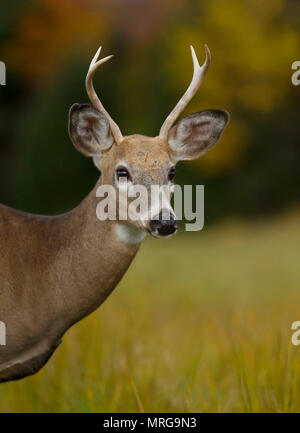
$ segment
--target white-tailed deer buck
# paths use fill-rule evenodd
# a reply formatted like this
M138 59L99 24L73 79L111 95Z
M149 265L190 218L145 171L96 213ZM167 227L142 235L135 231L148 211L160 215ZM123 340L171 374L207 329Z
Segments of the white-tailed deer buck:
M123 137L119 128L104 108L96 94L93 85L93 76L100 66L113 56L108 56L98 61L99 49L92 61L86 79L86 89L92 105L73 104L69 114L69 134L74 145L81 153L92 158L101 175L94 188L76 208L65 214L57 216L43 216L29 214L0 205L0 320L6 325L6 346L0 346L0 382L19 379L37 372L47 361L60 343L63 335L72 325L95 310L108 296L118 283L128 268L147 232L157 237L169 236L177 230L177 221L169 202L167 211L172 213L170 218L164 218L166 209L160 208L155 218L122 221L118 220L99 221L95 213L98 202L96 191L100 185L112 185L117 191L121 180L127 179L128 183L143 185L148 189L153 185L172 185L177 161L194 159L201 156L217 143L229 119L229 113L221 110L205 110L185 117L172 127L175 121L199 88L210 65L210 53L207 47L205 63L200 67L194 51L191 46L194 69L193 78L187 90L163 124L157 137L148 137L137 134Z

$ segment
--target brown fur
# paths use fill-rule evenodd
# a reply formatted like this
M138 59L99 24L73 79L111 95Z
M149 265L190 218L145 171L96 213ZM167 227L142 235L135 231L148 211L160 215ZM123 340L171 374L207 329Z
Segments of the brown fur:
M96 195L97 188L102 184L114 184L115 167L118 161L127 161L132 169L137 180L148 187L154 183L163 184L167 178L170 161L167 144L156 138L134 135L125 138L119 146L114 146L103 154L99 168L103 169L103 174L91 192L76 209L56 217L32 215L0 205L0 249L2 253L0 257L0 320L6 324L7 334L7 346L0 346L0 382L20 378L34 373L44 365L54 351L63 335L69 327L96 309L106 298L116 286L128 268L140 245L127 245L119 240L114 230L116 221L99 221L96 216L96 207L99 201Z
M114 222L108 221L101 222L97 219L95 209L99 200L95 195L95 191L99 184L100 180L93 190L77 208L66 214L55 217L29 215L0 205L0 285L0 317L7 329L6 346L0 346L0 381L31 374L41 367L47 359L47 355L70 326L97 308L107 297L125 273L138 249L138 245L126 245L118 240L113 229Z

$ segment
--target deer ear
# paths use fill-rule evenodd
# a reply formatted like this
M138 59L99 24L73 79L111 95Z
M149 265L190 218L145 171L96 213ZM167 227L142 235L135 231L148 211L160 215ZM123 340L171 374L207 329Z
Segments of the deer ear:
M191 160L196 159L203 155L215 145L219 139L230 118L229 113L223 110L206 110L187 116L180 121L169 131L168 140L170 152L176 162L180 160Z
M109 123L105 115L94 109L88 104L74 104L71 108L69 114L69 135L76 149L87 156L95 157L100 156L103 150L109 149L112 145L114 141L111 131Z

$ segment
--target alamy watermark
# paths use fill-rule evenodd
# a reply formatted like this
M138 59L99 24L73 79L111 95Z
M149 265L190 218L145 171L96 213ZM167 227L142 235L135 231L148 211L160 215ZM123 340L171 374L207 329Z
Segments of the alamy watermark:
M300 321L294 321L291 326L291 329L295 331L296 332L293 332L291 339L293 345L298 346L300 343Z
M111 185L100 185L96 192L96 196L101 198L97 206L96 211L97 218L101 221L110 220L127 221L140 221L146 224L146 222L157 218L163 212L164 216L163 220L173 219L182 220L183 218L190 223L185 224L185 231L200 231L204 225L204 185L196 185L194 195L192 185L184 185L183 189L180 185L152 185L148 187L138 184L134 185L128 182L124 179L119 184L117 189ZM173 195L175 204L171 207L171 199Z
M300 61L294 61L292 64L292 70L295 70L291 77L291 81L294 86L298 86L300 83Z
M4 62L0 61L0 85L6 85L6 66Z
M0 321L0 346L5 346L6 344L6 326L4 322Z

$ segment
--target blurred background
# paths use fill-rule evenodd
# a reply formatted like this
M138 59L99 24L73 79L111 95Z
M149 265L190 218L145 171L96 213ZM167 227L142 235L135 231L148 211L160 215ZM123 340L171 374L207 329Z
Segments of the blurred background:
M300 319L299 267L300 213L299 207L300 159L299 138L300 88L291 85L292 63L300 58L300 3L294 0L228 0L225 4L214 0L28 0L11 0L1 5L0 28L0 58L7 66L7 85L0 88L0 198L2 203L33 213L57 214L73 207L91 190L99 174L91 161L77 152L69 140L67 131L68 111L72 104L88 102L83 83L89 64L99 44L103 46L103 55L116 54L95 77L95 86L105 106L125 134L139 133L156 136L163 121L186 89L193 73L189 45L193 45L202 64L205 42L212 52L212 64L203 84L184 114L208 108L223 108L231 112L231 121L218 145L200 160L179 164L176 183L205 184L205 228L200 234L182 233L165 243L148 239L119 287L101 309L65 335L65 342L45 368L34 377L0 387L0 411L67 411L149 411L153 410L180 411L299 411L300 355L290 342L290 323Z

